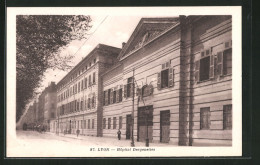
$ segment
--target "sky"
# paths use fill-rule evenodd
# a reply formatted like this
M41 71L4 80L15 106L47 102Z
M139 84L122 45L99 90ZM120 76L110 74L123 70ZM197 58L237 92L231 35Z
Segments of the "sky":
M140 16L113 16L100 15L96 16L91 16L92 22L91 21L92 28L88 33L93 34L86 39L80 41L76 40L71 42L66 49L65 49L60 53L64 55L68 54L76 54L72 61L72 65L75 66L89 53L100 43L120 48L122 47L122 42L127 42L135 28L139 22L142 17ZM38 90L39 92L43 91L45 87L47 87L50 82L53 81L57 84L69 71L64 71L56 69L48 69L44 75L44 77L41 83L41 87Z

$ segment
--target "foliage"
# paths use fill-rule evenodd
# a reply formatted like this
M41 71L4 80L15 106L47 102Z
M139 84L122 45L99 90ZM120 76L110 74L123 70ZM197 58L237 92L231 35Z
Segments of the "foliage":
M48 68L66 70L72 68L69 63L73 57L72 55L62 56L59 53L73 40L80 40L85 38L88 36L87 32L91 28L90 24L91 20L90 16L76 15L78 16L70 15L18 15L16 18L16 72L17 70L16 84L17 92L16 96L17 100L16 117L16 121L19 120L28 101L36 95L35 91L39 86L44 73Z

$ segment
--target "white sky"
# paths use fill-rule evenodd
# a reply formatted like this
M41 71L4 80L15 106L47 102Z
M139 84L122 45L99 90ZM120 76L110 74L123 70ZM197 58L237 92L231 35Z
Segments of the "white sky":
M71 43L61 54L76 54L73 60L73 66L80 62L84 57L96 47L99 43L121 48L123 42L127 42L127 41L142 17L140 16L108 16L106 19L106 15L102 15L98 16L91 16L92 21L91 24L93 25L91 29L88 33L92 34L95 30L95 33L86 41L86 39L80 41L76 40L71 42ZM49 69L45 74L44 78L41 83L42 87L39 90L40 93L52 80L57 83L70 71L65 71ZM105 20L101 25L101 23L105 18ZM77 51L80 47L80 49L77 53ZM85 41L87 42L84 44Z

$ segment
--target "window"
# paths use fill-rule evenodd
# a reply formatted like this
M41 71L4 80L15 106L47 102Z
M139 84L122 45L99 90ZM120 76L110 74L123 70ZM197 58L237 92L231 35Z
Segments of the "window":
M108 118L108 129L111 129L111 118Z
M223 129L230 130L232 129L232 105L224 105L223 110Z
M82 79L81 84L81 90L85 89L84 88L84 81Z
M210 61L210 57L208 57L210 56L206 57L200 60L200 71L199 69L200 73L200 81L208 80L209 78L209 73Z
M228 49L224 51L223 54L223 75L228 75L232 73L232 49Z
M83 110L83 100L81 100L80 109L81 110Z
M93 84L95 84L95 71L93 74Z
M157 82L157 87L159 90L164 88L171 87L173 86L174 74L174 69L170 67L170 62L165 62L167 63L162 64L162 71L158 73Z
M87 78L85 78L85 82L84 85L85 83L85 88L87 88Z
M119 119L119 129L122 129L122 116L120 116Z
M77 93L77 84L75 84L75 93Z
M78 92L80 92L80 82L78 82Z
M113 103L116 103L116 95L117 91L115 91L117 90L113 91Z
M111 89L108 89L107 94L108 92L107 97L108 101L107 99L107 105L111 104L110 103L110 97Z
M161 73L161 88L169 87L168 86L168 68L167 70L163 70Z
M96 63L96 57L94 60L94 63Z
M106 118L103 118L103 129L107 128L106 127Z
M133 81L133 77L129 77L131 78L128 78L127 83L127 97L131 97L132 95L132 90L133 86L132 88Z
M90 98L88 98L88 109L90 109Z
M54 112L51 112L51 118L54 118Z
M90 129L90 119L88 119L88 129Z
M113 129L116 129L116 117L113 117Z
M89 86L91 86L91 75L89 75Z
M122 100L122 88L120 88L119 91L119 102L123 101Z
M89 64L89 67L91 67L91 61Z
M92 119L92 129L94 129L94 119Z
M204 108L201 108L200 111L200 129L205 130L210 129L210 108L208 107Z
M80 106L80 102L78 100L77 102L77 111L79 111Z
M95 96L93 96L92 99L92 108L96 107L95 106Z

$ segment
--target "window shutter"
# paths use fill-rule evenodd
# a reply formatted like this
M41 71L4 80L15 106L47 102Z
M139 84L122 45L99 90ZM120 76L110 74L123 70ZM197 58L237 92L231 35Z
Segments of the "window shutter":
M217 55L217 67L218 73L220 76L223 75L223 52L218 52Z
M116 101L118 104L119 100L119 90L117 90L116 93Z
M214 55L211 55L210 58L210 67L209 74L209 78L214 78Z
M111 89L110 92L110 104L113 104L113 89Z
M136 96L140 96L140 91L141 89L140 88L136 88Z
M199 76L200 72L199 74L200 64L200 60L199 60L195 62L195 81L198 82L199 82Z
M94 99L94 109L96 106L96 97L95 92L93 97Z
M124 97L127 98L127 85L124 85Z
M85 87L86 89L88 85L87 81L87 78L85 78Z
M169 73L168 71L169 75L168 78L169 76L168 83L169 87L172 87L174 82L174 69L173 68L169 68Z
M161 72L159 72L157 78L157 89L160 90L161 88Z
M130 84L130 97L134 96L133 95L133 79L132 82Z
M105 93L105 105L108 105L108 98L109 100L108 95L108 90L106 90Z

